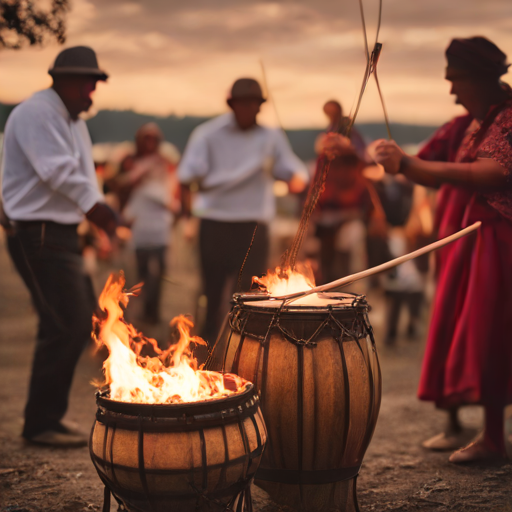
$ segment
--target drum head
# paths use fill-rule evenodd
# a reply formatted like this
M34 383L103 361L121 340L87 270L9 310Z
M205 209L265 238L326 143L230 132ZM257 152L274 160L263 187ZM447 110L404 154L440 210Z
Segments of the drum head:
M272 299L268 295L254 294L240 294L234 296L235 302L246 307L280 309L286 311L296 310L303 311L312 310L317 311L329 308L338 309L345 309L355 307L360 302L365 302L365 296L349 293L331 292L325 293L315 293L284 304L282 300Z

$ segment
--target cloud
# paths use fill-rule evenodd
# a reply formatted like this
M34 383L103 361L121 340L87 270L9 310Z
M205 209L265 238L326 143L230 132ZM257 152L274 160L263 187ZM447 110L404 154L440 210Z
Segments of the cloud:
M321 125L325 121L320 108L327 97L337 97L349 108L357 95L365 65L358 0L298 0L277 2L226 0L155 0L135 1L113 0L75 0L68 21L68 45L87 44L97 49L101 64L111 75L109 83L98 88L95 99L97 108L128 108L160 114L214 114L224 110L226 93L233 80L242 75L261 78L260 58L264 59L269 83L283 122L289 126ZM385 44L379 67L380 79L391 118L396 121L437 123L460 111L449 97L447 84L443 80L445 47L453 36L488 35L506 52L512 52L512 2L499 0L431 0L427 3L398 0L384 0L380 40ZM58 51L56 45L43 49L25 49L20 52L3 52L0 56L1 73L0 101L18 101L50 82L45 72ZM380 120L382 116L380 104L374 87L370 85L359 114L361 120ZM369 40L374 41L378 1L364 0ZM267 105L262 115L268 122L275 122L274 110Z

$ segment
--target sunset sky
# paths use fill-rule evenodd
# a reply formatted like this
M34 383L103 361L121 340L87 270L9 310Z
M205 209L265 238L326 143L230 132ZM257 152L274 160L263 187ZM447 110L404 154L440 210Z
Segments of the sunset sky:
M69 14L66 46L89 45L97 51L101 65L111 76L107 84L100 84L95 94L95 108L128 109L160 115L212 115L225 111L225 98L231 84L237 77L250 76L261 79L260 58L264 62L270 90L284 126L293 128L325 125L321 107L326 99L337 98L348 112L355 102L365 67L362 32L357 0L299 0L276 2L248 0L147 0L138 2L119 0L72 0L72 9ZM512 58L512 0L384 0L380 40L384 46L379 66L379 76L391 121L421 124L439 124L461 111L449 94L449 85L444 79L444 50L452 37L483 35L491 39ZM51 83L47 70L60 48L55 43L42 49L0 50L0 102L18 102ZM382 112L374 83L370 82L358 121L382 121ZM378 4L377 0L366 0L364 4L370 44L374 41ZM276 117L272 104L266 104L262 120L275 125Z

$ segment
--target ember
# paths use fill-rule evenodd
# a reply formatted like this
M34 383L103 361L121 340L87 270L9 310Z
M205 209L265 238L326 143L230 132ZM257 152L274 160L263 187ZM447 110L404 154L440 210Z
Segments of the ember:
M192 353L192 345L206 345L205 340L189 334L193 324L191 320L183 315L173 319L171 324L179 333L179 342L162 351L155 340L145 337L123 319L123 307L127 306L130 296L136 295L140 288L129 291L124 291L125 279L122 271L119 274L111 274L99 299L99 305L106 314L106 318L94 318L97 345L108 347L109 355L103 365L105 380L104 384L110 386L110 399L125 402L157 404L168 404L216 399L225 397L241 391L248 382L235 375L200 370ZM150 348L157 355L153 357L141 355L144 348Z

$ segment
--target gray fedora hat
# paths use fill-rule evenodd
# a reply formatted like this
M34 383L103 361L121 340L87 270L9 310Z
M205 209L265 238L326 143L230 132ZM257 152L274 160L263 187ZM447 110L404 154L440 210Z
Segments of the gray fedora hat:
M96 54L93 49L85 46L75 46L61 51L56 58L54 63L48 72L52 77L58 75L70 74L77 75L90 75L95 76L100 80L105 81L108 77L107 73L99 68Z

